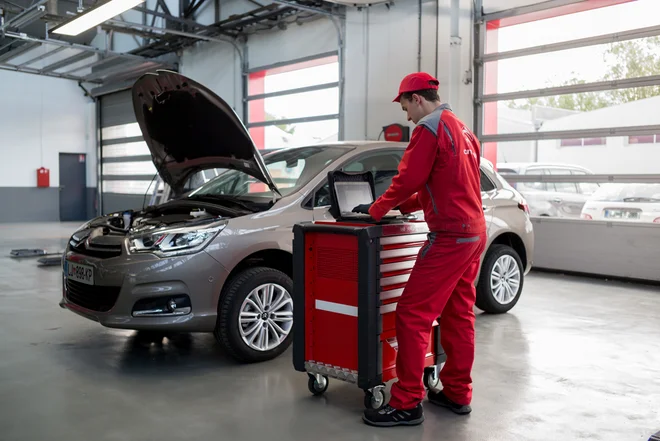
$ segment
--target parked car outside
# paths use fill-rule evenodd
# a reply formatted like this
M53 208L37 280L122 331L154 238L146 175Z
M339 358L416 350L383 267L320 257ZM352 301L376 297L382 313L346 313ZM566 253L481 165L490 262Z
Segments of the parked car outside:
M602 185L589 199L583 207L581 215L582 219L595 220L654 223L660 224L660 184L636 184L608 183Z
M591 194L599 188L598 184L592 183L572 183L520 182L511 185L517 189L528 202L532 216L542 216L566 218L579 218L583 206ZM543 163L498 163L496 170L506 178L508 174L521 175L582 175L593 174L590 170L576 165Z
M137 119L159 174L172 190L173 200L138 211L127 211L100 216L82 225L70 238L63 261L63 294L60 306L108 327L163 332L212 332L228 354L245 363L272 359L287 349L292 339L292 227L297 223L331 219L327 173L334 170L374 173L378 195L388 188L407 145L403 143L379 142L345 142L288 149L261 156L241 121L226 103L202 85L175 73L161 71L141 77L132 88ZM488 243L477 282L477 306L488 313L503 313L513 308L522 294L524 278L531 268L534 242L533 231L524 199L484 160L482 164L482 199L488 223ZM190 192L188 183L206 170L218 168L225 170Z

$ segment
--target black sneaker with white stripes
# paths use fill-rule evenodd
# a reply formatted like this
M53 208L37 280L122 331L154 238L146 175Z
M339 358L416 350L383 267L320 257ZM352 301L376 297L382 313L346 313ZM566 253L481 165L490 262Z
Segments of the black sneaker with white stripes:
M373 426L388 427L403 425L412 426L421 424L424 420L424 413L421 403L414 408L407 410L399 410L387 405L381 409L377 410L367 410L364 412L363 419L365 423Z
M464 415L468 414L472 411L471 406L458 404L449 399L442 391L438 392L429 391L427 395L430 402L439 406L447 408L453 412L460 415Z

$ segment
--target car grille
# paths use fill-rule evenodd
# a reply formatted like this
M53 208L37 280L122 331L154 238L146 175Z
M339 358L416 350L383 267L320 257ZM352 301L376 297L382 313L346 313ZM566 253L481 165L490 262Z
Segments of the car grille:
M117 257L122 254L122 248L120 244L94 244L88 247L86 246L84 241L76 243L73 239L70 243L71 249L77 253L91 257L102 258L108 258Z
M67 288L66 297L71 302L86 309L99 312L107 312L113 307L117 300L120 291L120 287L116 287L89 285L67 279L66 284Z

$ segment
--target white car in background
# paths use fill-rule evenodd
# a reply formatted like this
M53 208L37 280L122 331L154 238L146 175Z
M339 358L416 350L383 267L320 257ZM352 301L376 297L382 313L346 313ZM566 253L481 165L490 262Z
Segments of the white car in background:
M603 185L591 196L582 209L581 218L588 220L595 220L641 222L660 224L660 184L620 184L611 183Z
M511 184L527 201L532 216L567 218L579 218L584 204L595 191L599 188L599 184L591 183L581 183L577 177L575 182L520 182ZM589 169L576 165L564 164L529 162L531 163L497 163L497 171L505 178L517 175L564 176L568 175L581 176L594 174Z

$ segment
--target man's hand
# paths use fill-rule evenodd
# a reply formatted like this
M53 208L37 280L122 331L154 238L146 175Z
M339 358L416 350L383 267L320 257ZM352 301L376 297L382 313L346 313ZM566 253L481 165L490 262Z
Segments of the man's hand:
M352 212L357 213L369 214L369 208L370 210L372 204L370 203L368 204L361 204L353 208Z

